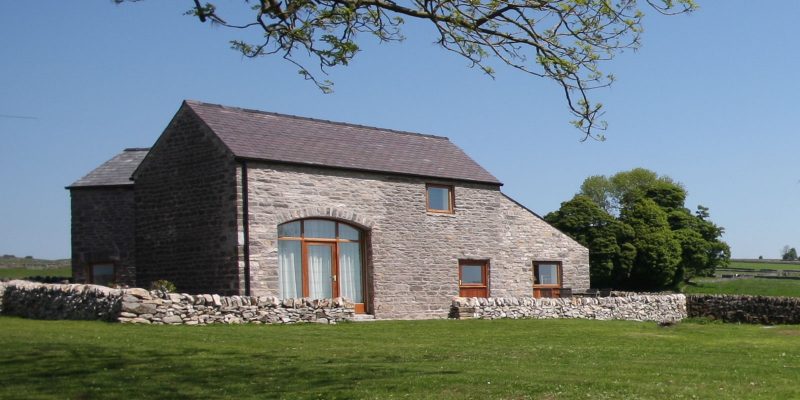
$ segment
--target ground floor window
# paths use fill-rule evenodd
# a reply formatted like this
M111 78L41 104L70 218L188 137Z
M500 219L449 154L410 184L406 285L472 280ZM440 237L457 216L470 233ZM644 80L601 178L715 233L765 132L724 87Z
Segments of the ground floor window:
M489 297L489 264L488 260L459 260L459 297L476 297L485 298Z
M278 253L280 296L284 298L310 297L316 299L338 297L345 297L356 303L357 312L365 304L364 275L364 257L363 234L359 229L341 222L321 219L306 219L278 225Z
M562 284L562 272L561 263L556 261L533 261L533 294L535 298L548 297L560 297L560 291Z
M114 283L115 279L115 267L113 263L99 263L95 264L92 264L89 269L90 275L89 277L90 283L98 285L108 286Z

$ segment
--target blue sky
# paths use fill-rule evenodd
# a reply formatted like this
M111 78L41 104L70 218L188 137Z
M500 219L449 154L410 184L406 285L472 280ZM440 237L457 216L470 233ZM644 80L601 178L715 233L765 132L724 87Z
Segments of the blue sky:
M116 6L109 1L77 2L6 2L4 23L0 27L0 115L32 118L0 118L0 253L53 258L69 258L69 195L63 188L126 147L151 146L184 99L188 99L447 136L506 184L503 191L543 215L572 197L585 177L644 167L681 181L689 191L687 206L706 205L715 223L724 226L734 257L777 257L783 245L800 246L800 163L796 162L800 144L796 129L796 99L800 86L796 16L800 14L800 2L783 2L761 7L745 1L700 1L701 9L690 16L665 17L649 11L641 51L624 53L604 68L619 78L611 88L595 91L592 96L606 105L610 127L605 142L580 142L580 133L571 127L560 89L553 83L499 67L495 80L467 67L467 62L434 46L432 29L423 24L409 23L404 43L379 45L365 35L361 52L350 66L330 71L336 92L327 96L297 75L295 67L279 59L246 60L228 48L228 40L240 38L239 32L205 26L182 14L192 2L154 0Z

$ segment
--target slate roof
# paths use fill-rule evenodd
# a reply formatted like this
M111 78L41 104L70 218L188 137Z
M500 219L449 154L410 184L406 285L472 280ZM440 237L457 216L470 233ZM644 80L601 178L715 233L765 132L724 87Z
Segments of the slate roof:
M127 148L122 153L118 154L69 186L68 185L67 189L91 187L114 186L121 186L132 185L134 182L130 178L149 150L148 148Z
M458 147L445 137L406 132L232 107L187 100L185 104L208 126L238 158L292 163L440 178L488 183L502 185L500 181L474 161Z

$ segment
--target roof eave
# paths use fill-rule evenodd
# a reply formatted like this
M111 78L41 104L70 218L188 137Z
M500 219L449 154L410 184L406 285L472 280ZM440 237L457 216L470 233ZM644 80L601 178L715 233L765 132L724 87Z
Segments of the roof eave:
M322 168L336 170L375 173L399 176L420 178L444 180L469 183L484 184L500 187L504 184L499 181L493 181L437 176L389 171L374 169L351 167L333 166L315 163L302 162L279 160L251 157L239 156L235 156L236 161L252 161L288 165L292 165Z
M89 189L112 188L125 188L130 187L131 189L134 185L133 181L132 183L118 184L107 184L85 185L70 185L65 187L66 190L83 189Z

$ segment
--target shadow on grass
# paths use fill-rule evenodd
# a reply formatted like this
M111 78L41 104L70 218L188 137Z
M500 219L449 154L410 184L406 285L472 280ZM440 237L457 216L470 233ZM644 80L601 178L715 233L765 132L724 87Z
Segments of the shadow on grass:
M144 348L117 346L113 343L101 343L94 345L60 343L39 345L7 355L0 360L0 370L5 371L4 386L0 393L26 393L25 397L47 397L93 399L108 398L197 398L238 397L273 398L292 397L352 398L357 387L363 383L381 381L388 387L395 385L402 390L402 382L410 382L423 376L452 375L462 373L454 370L440 370L403 362L403 356L395 354L372 354L337 352L335 356L323 353L307 354L279 354L266 342L262 348L255 346L244 346L248 351L215 351L207 346L183 343L176 346L165 345L158 348Z

